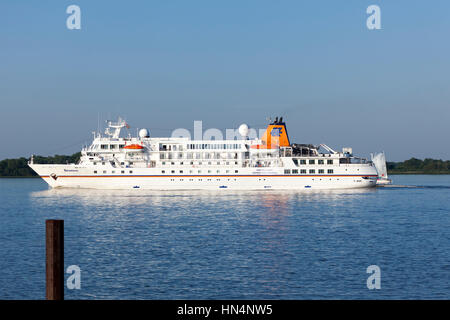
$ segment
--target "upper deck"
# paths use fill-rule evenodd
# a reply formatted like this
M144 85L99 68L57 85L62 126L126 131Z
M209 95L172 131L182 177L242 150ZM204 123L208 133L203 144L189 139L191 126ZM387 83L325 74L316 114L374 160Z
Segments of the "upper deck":
M344 148L342 152L338 152L325 145L314 146L309 144L290 144L285 123L277 120L269 124L264 135L260 138L252 139L247 138L231 140L194 140L184 137L150 137L147 130L137 137L120 137L120 129L130 126L120 119L117 123L108 122L109 126L105 132L106 136L96 134L91 145L82 149L81 165L93 166L109 164L114 167L125 167L130 168L180 166L213 167L280 167L291 168L316 166L355 165L373 165L364 158L354 157L350 148ZM321 148L325 152L320 152Z

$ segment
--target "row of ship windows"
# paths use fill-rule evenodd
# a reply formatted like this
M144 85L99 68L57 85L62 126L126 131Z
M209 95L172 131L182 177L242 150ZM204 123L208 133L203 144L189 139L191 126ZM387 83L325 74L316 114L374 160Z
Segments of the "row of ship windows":
M284 174L307 174L307 170L305 169L299 169L301 170L295 169L291 170L289 169L285 169L284 172ZM318 174L325 174L325 170L323 169L318 169ZM316 172L316 170L314 169L310 169L309 172L309 174L315 174ZM327 172L329 174L333 174L334 172L334 170L332 169L328 169Z
M186 147L189 150L209 150L213 149L230 150L234 150L241 149L243 145L239 144L229 144L208 143L204 144L187 144ZM183 151L183 146L181 145L176 145L160 144L159 147L160 151Z
M301 165L305 165L307 164L307 160L305 159L293 159L294 164L298 166L299 164ZM321 165L325 164L325 160L323 159L318 159L317 162L317 164ZM313 165L315 164L315 159L310 159L309 161L308 159L308 164ZM328 165L332 165L333 164L333 160L331 159L327 159L329 160L326 160Z
M202 170L197 170L196 174L201 174L202 172ZM121 170L120 172L121 174L125 174L126 173L125 170ZM175 170L171 170L170 174L175 174L176 172ZM131 169L127 172L130 174L134 173L133 172ZM160 172L163 174L167 173L166 172L164 169ZM182 174L185 172L183 170L179 170L179 173ZM101 172L104 174L107 174L107 171L105 170ZM114 170L110 172L112 173L110 174L114 174L117 172ZM99 172L96 170L92 173L96 174ZM190 170L189 173L194 173L194 170ZM212 173L212 170L208 170L207 173ZM230 170L226 170L225 174L226 173L230 173ZM238 173L238 170L234 170L234 173ZM217 170L216 173L220 173L220 170Z
M306 174L308 173L306 169L300 169L302 170L295 169L289 170L291 169L285 169L283 174ZM325 170L323 169L318 169L318 174L325 174ZM314 174L316 173L315 169L310 169L308 174ZM328 169L327 172L329 174L333 174L335 170L331 169ZM170 171L171 175L176 173L175 169ZM203 170L197 170L196 174L201 174ZM178 173L183 174L184 174L184 170L179 170ZM121 170L120 172L121 174L125 174L125 170ZM130 169L127 173L131 174L134 172ZM162 174L166 174L166 170L162 170L161 172ZM189 173L192 174L194 173L194 170L189 170ZM225 173L229 174L231 170L226 170ZM222 172L219 170L216 170L217 175L218 174ZM110 174L114 174L116 173L113 169ZM207 173L212 173L212 170L207 170ZM239 171L234 169L234 173L238 173ZM102 174L106 174L107 172L105 169ZM98 171L94 171L94 175L98 173Z
M202 170L197 170L196 174L201 174L202 172ZM175 174L176 172L175 170L171 170L170 172L171 174ZM227 170L224 172L228 174L232 172L230 170ZM220 170L216 170L216 172L214 172L218 174L222 172ZM185 172L183 170L179 170L179 173L182 174ZM190 175L191 174L194 173L194 170L189 170ZM162 170L161 173L164 174L167 172L164 170ZM207 173L212 173L212 170L207 170ZM234 170L234 173L238 173L239 172L238 170ZM167 173L169 173L168 171Z
M215 143L217 144L189 144L187 145L187 149L191 150L195 150L214 149L222 149L226 150L241 149L242 145L240 144L219 144Z
M229 161L225 162L221 162L219 161L215 163L218 165L230 165L230 163ZM166 165L170 164L171 165L175 165L175 162L166 163L163 160L162 165ZM188 163L185 164L188 165L194 165L194 162L192 161ZM183 165L186 163L182 162L179 162L179 165ZM196 164L201 165L203 164L203 162L199 162ZM208 165L212 165L212 162L207 162ZM234 165L236 165L239 163L236 161L235 160Z
M100 147L101 150L106 150L111 149L109 150L121 149L125 147L125 144L110 144L112 145L105 144L101 144ZM93 149L98 149L98 145L94 145Z
M186 149L193 150L215 149L232 150L241 149L241 144L188 144ZM179 144L178 149L176 145L164 145L160 144L160 151L178 151L183 151L183 147ZM121 149L125 147L125 144L101 144L100 147L101 150L106 150L111 149L109 150ZM98 145L94 145L92 149L98 149Z
M125 170L123 170L119 173L124 174L126 173ZM111 170L111 174L115 174L117 172L113 170L112 172ZM95 173L93 174L97 174L99 172L96 170L92 172ZM129 170L128 173L131 174L134 172L131 170ZM105 169L103 172L102 170L103 174L104 174L108 173L107 172Z
M237 181L237 179L229 179L231 178L225 179L219 179L221 178L213 179L209 178L207 179L197 178L199 179L194 179L190 178L185 180L188 181L214 181L212 180L221 181ZM181 178L179 179L170 179L170 181L184 181L185 179ZM334 180L338 181L341 179L337 178L333 178L328 179L331 181ZM268 181L264 178L260 178L257 180L262 181ZM354 182L361 182L361 180L354 180ZM316 179L312 178L311 181L316 181ZM321 178L317 180L320 181L324 180Z
M190 152L186 153L173 153L173 152L165 154L166 153L161 152L160 155L160 159L194 159L227 159L238 159L238 153L232 152L222 153L218 152L208 153L194 153Z
M194 165L194 162L192 161L188 163L180 162L176 164L178 165ZM229 161L225 162L216 162L217 165L230 165ZM162 165L174 165L177 163L173 162L168 163L164 161L163 160ZM238 162L236 161L234 162L231 163L231 164L238 165ZM133 165L133 162L127 162L127 165ZM125 165L125 162L121 162L120 165ZM204 164L201 162L196 163L199 165L200 165ZM93 165L97 165L97 162L93 162ZM212 162L208 162L208 165L212 165ZM100 164L104 165L107 163L103 162Z
M133 162L127 162L128 165L133 165ZM125 162L121 162L120 165L123 165L121 166L125 165ZM107 163L105 162L101 162L102 165L104 165ZM97 162L93 162L93 165L97 165Z

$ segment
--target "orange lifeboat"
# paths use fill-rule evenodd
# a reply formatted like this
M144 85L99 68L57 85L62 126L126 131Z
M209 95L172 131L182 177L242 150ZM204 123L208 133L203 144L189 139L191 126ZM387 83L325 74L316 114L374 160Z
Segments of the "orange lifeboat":
M137 144L129 144L131 145L126 145L123 149L126 151L132 151L137 152L141 151L141 153L144 149L145 148L141 145Z

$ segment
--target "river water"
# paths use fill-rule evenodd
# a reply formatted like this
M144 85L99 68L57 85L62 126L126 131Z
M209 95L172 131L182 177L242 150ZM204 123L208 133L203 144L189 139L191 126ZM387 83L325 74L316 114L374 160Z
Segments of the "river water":
M133 191L51 190L41 179L0 179L0 299L45 299L45 219L65 219L65 267L76 265L81 268L81 289L65 290L65 299L414 299L450 299L450 175L404 175L393 177L396 186L374 189L330 191L303 190L299 192L277 191L270 190L249 192L222 190L210 192L200 191ZM366 268L371 265L379 266L381 289L368 290Z

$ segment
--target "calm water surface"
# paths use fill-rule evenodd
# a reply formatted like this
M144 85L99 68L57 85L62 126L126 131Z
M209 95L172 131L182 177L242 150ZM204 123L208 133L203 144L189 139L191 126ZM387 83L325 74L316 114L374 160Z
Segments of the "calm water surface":
M49 190L41 179L0 179L0 299L45 299L45 219L65 219L65 266L78 265L82 268L81 290L66 290L66 299L383 299L450 299L450 176L393 176L395 184L411 187L393 187L370 190L279 192L274 191L236 192L225 190L210 192L148 192L140 190L123 191ZM381 290L368 290L366 267L375 264L381 268Z

